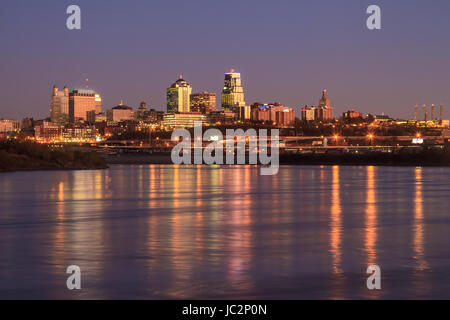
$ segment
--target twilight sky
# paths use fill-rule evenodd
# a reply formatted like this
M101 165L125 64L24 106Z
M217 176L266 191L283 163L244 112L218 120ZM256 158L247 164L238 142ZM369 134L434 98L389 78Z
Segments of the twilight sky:
M317 0L313 1L219 0L139 0L41 0L37 1L3 0L0 15L0 118L21 119L26 116L41 118L48 116L51 87L68 85L70 89L84 86L84 78L89 78L90 87L102 95L106 110L122 101L135 109L142 100L158 110L165 110L165 90L182 73L195 92L205 90L217 93L219 106L224 72L232 68L241 71L247 103L277 101L297 109L306 104L317 104L323 88L327 89L337 115L350 108L367 113L380 114L384 112L396 117L412 117L414 104L443 104L450 107L450 0L388 0ZM366 28L366 8L371 4L379 4L382 10L382 31L371 31ZM74 3L81 7L82 31L66 29L66 7ZM450 111L446 109L446 118L450 117Z

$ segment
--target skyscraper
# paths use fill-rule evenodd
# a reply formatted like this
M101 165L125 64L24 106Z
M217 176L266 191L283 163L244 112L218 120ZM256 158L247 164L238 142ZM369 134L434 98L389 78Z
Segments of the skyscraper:
M190 86L182 77L182 75L180 75L178 80L171 85L167 90L167 113L182 112L190 112L190 97L192 90Z
M66 125L69 121L69 89L65 86L61 92L56 85L53 88L50 105L50 117L52 122L58 125Z
M212 111L216 111L216 93L202 92L201 93L197 93L191 94L190 101L190 110L193 112L200 112L203 114L205 114Z
M102 110L102 101L101 96L94 91L89 89L76 89L69 93L69 112L70 122L72 123L76 122L80 120L87 121L87 111L95 111L98 115Z
M224 87L222 91L222 110L227 111L233 111L233 107L245 107L244 93L242 85L240 73L235 72L232 68L228 73L225 73Z
M327 91L325 88L322 93L322 97L319 101L319 107L327 107L332 108L330 100L327 95Z
M322 97L319 101L319 105L317 109L315 110L316 114L315 116L316 120L322 121L325 122L333 120L333 108L332 108L330 100L327 95L327 91L325 88L322 93Z

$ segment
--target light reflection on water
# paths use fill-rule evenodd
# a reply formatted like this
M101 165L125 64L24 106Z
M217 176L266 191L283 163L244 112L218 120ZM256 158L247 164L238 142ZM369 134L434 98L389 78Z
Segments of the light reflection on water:
M115 166L103 171L31 172L8 173L0 175L0 298L282 298L286 299L307 298L450 298L450 255L448 244L450 239L449 194L450 168L349 167L329 166L306 167L284 166L276 176L260 176L257 166L149 166ZM382 272L382 290L377 293L366 289L366 267L372 264L380 265ZM80 265L82 272L82 291L67 291L65 268L72 264Z

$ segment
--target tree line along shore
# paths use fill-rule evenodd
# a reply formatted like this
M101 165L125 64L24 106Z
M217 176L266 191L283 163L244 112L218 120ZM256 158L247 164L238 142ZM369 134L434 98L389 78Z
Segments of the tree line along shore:
M0 171L41 170L58 170L81 169L104 169L108 167L104 159L96 152L78 150L68 147L58 147L41 144L34 142L22 142L11 140L0 141Z

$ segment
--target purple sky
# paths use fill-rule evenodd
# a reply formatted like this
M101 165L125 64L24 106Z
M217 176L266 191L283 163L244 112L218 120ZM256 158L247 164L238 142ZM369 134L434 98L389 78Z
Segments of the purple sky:
M323 88L327 89L337 115L352 107L366 113L380 114L384 112L396 117L413 117L413 105L432 104L450 106L450 18L450 0L423 0L369 1L363 0L267 1L263 0L195 1L158 1L42 0L38 1L2 0L0 19L1 46L0 55L0 117L20 119L26 116L40 118L47 117L52 84L68 85L70 89L84 86L84 78L89 78L90 86L103 96L105 110L117 105L121 101L135 109L140 101L145 100L150 107L165 111L165 89L182 73L195 92L205 90L217 93L219 105L224 72L233 67L242 74L247 103L278 101L286 105L297 108L306 104L317 104ZM82 31L70 31L65 27L66 9L69 4L78 4L82 11ZM366 9L369 4L379 4L382 10L382 31L369 31L366 27ZM446 117L450 117L450 111L446 110Z

